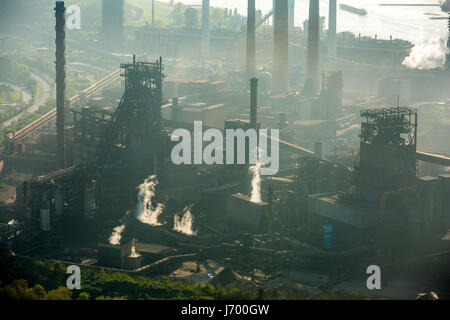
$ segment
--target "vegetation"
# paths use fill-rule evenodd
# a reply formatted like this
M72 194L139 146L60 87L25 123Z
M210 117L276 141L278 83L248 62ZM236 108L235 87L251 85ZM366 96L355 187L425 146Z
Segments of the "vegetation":
M9 131L17 131L34 121L54 108L56 103L54 99L50 99L44 106L39 107L39 109L33 113L29 113L27 112L19 118L19 120L6 127L2 130L0 132L0 143L2 143L4 139L4 134Z
M13 58L9 58L16 64L23 65L27 67L29 73L29 68L36 72L45 74L49 75L53 75L55 72L54 66L53 59L48 59L47 57L37 56L30 56L20 55Z
M316 300L367 300L368 298L355 291L345 291L334 288L332 289L326 290L323 292L314 296L315 301Z
M26 88L26 90L32 93L32 99L26 104L23 103L20 93L15 91L5 84L0 85L0 103L17 103L17 106L8 106L4 108L0 107L0 122L5 121L15 116L29 107L34 103L34 99L37 91L37 82L32 78L30 69L37 73L54 76L55 71L53 63L43 57L17 56L10 56L4 55L0 57L0 82L4 81L13 84ZM48 112L55 107L55 100L51 99L44 105L40 106L38 110L32 113L25 112L19 119L0 131L0 143L2 143L4 138L4 133L10 131L16 131L24 127ZM67 95L70 96L90 86L91 82L76 72L70 72L67 74L68 80Z
M244 287L224 288L219 284L215 286L208 284L206 285L189 281L178 281L172 280L165 276L154 278L141 276L135 277L129 274L85 267L81 267L81 290L68 290L65 286L68 275L64 264L56 262L46 262L32 258L15 257L9 260L0 260L0 299L14 299L65 300L69 299L86 300L174 300L192 299L196 300L227 299L243 299L247 300L262 299L304 299L309 296L305 290L296 292L277 289L260 289L252 287ZM366 298L358 293L331 289L311 297L315 299L342 299L349 300Z
M24 61L17 58L5 55L0 55L0 82L2 83L0 86L0 104L8 104L0 107L0 122L5 121L15 116L27 108L33 103L37 87L37 82L33 79L28 65L23 63ZM8 84L16 85L20 87L24 87L30 93L32 98L25 104L22 100L22 96L21 92L15 90ZM0 139L3 139L3 133L7 130L3 130Z
M28 282L22 279L20 280L13 280L12 284L3 286L0 285L0 297L7 298L17 300L71 300L71 291L64 287L60 287L54 290L46 291L42 285L37 284L32 288L28 287ZM83 295L82 298L86 298L86 295Z
M0 83L0 104L16 104L22 102L22 96L21 92L19 92L10 87L8 84ZM3 114L1 112L0 117L0 121L2 120L2 116Z
M45 262L35 259L17 257L7 261L0 259L0 298L17 299L90 299L94 300L117 299L144 299L149 300L158 299L258 299L258 291L249 289L225 289L219 286L204 285L189 281L175 281L165 277L154 279L146 277L133 277L127 273L111 272L100 269L82 268L82 289L70 291L65 286L68 275L66 273L66 266L60 263L52 262Z
M31 91L29 92L34 92L36 85L36 81L31 78L31 73L28 66L22 62L16 60L10 56L4 55L0 55L0 81L19 85L25 87Z

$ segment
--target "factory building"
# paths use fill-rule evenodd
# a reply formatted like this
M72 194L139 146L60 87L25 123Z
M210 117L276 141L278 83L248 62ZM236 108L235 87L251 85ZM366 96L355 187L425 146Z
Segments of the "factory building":
M442 191L446 189L447 177L418 177L416 166L417 125L418 119L416 109L398 107L387 109L378 109L362 111L360 115L367 120L361 124L361 139L359 156L351 179L352 183L350 190L319 194L308 195L308 209L311 226L333 225L334 242L341 245L368 244L376 243L381 250L396 250L397 255L408 246L408 243L415 245L418 239L426 239L431 232L443 233L448 229L448 210L442 206L445 197Z
M338 33L337 0L330 0L328 35L322 35L318 0L309 0L308 22L303 30L294 26L294 0L274 0L272 10L264 15L258 13L255 0L247 0L247 17L225 13L223 22L235 21L238 26L233 31L214 24L219 19L207 0L183 11L184 25L177 26L124 28L124 1L102 1L101 46L123 41L129 51L146 52L147 56L121 54L106 56L97 49L98 59L112 59L103 67L117 69L104 77L96 77L88 88L67 99L66 55L64 2L56 1L56 103L55 108L20 130L8 132L1 150L0 172L25 172L27 178L17 186L14 202L6 208L19 223L0 224L0 237L9 237L20 228L17 244L11 246L20 254L30 243L42 245L41 252L62 261L73 262L65 249L70 247L77 259L88 257L90 267L107 267L133 275L160 276L182 279L209 277L204 264L237 270L252 280L257 268L288 281L294 281L297 267L321 270L329 280L357 260L369 257L395 263L405 258L449 251L450 201L450 158L445 151L446 142L436 142L434 153L421 146L445 136L450 105L446 100L423 108L423 97L446 95L445 89L436 94L420 80L443 81L437 88L444 88L450 80L442 70L419 72L402 69L401 61L413 45L409 42L351 37L348 33ZM232 147L223 144L211 151L214 141L196 133L197 121L201 121L203 130L225 135L229 131L245 133L232 137ZM204 162L207 145L214 156L233 153L234 163ZM262 154L279 160L277 172L269 177L261 174L270 164L263 162ZM259 134L256 141L260 148L264 136L270 144L264 152L250 144L252 130ZM180 163L173 160L176 147L186 142L178 157L192 160ZM435 167L426 174L421 174L419 168L425 162ZM190 274L178 272L188 264L197 266ZM243 141L245 155L238 155L238 141ZM401 107L400 98L411 103L412 107ZM432 126L425 126L422 117L429 117ZM79 243L87 244L91 249L76 248ZM257 286L272 281L266 276ZM249 155L257 153L255 164Z

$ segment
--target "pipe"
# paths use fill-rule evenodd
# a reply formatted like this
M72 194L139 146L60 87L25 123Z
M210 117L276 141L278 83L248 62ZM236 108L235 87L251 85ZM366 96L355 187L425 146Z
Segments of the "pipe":
M417 151L416 154L416 159L421 161L428 162L444 166L450 166L450 157L449 155L435 154L427 152Z
M316 142L314 145L314 157L321 159L323 158L323 144L320 142Z
M319 88L319 26L319 0L310 0L309 5L308 35L307 58L307 77L310 82L311 80L312 90L312 94L315 95Z
M273 65L273 72L272 91L275 93L285 93L288 89L289 64L288 49L288 0L278 0L275 2L274 25L274 42Z
M154 0L152 0L152 30L154 27L154 20L155 16L154 11L155 8L154 4Z
M27 231L28 214L28 186L26 181L24 181L23 184L23 194L24 220L24 231Z
M203 59L208 58L210 51L210 28L209 24L210 6L210 1L208 0L202 0L202 57Z
M337 0L329 0L329 16L328 37L328 55L332 57L336 57L336 40L337 18Z
M450 13L448 13L448 34L447 49L450 50ZM450 55L448 52L446 55L445 69L447 72L450 71Z
M55 12L56 24L55 28L56 32L56 37L55 41L56 47L56 61L55 65L56 71L56 115L57 137L57 160L59 168L65 168L66 163L65 150L65 96L65 76L66 78L65 69L65 10L64 1L56 1Z
M116 46L123 40L123 12L124 0L102 0L102 33L109 46L113 44Z
M251 128L256 129L257 129L257 82L258 82L257 78L252 77L250 80L250 93L251 91L250 98L250 124Z
M289 34L292 34L294 30L295 24L294 26L295 18L295 0L289 0L289 19L288 23L289 27Z
M247 28L247 73L248 77L254 77L256 73L256 46L255 31L256 27L255 6L255 0L248 0Z
M179 121L181 121L181 111L179 105L179 101L178 97L173 97L172 100L172 105L171 109L172 113L172 120Z

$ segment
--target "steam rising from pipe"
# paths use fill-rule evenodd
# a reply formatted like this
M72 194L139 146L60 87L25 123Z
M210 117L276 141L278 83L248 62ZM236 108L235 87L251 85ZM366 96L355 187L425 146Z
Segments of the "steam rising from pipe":
M109 243L112 245L120 245L121 235L125 227L125 225L123 225L115 227L109 239Z
M140 257L140 254L136 252L135 240L133 238L131 249L131 253L129 257L134 258Z
M407 67L411 69L415 69L424 70L437 68L445 65L446 58L446 54L448 50L446 46L445 40L441 38L438 38L427 40L421 44L415 45L411 51L408 57L405 58L402 64Z
M136 218L143 223L155 226L162 225L158 221L158 217L162 213L164 209L164 205L160 203L156 203L154 200L157 183L155 174L153 175L144 180L144 181L138 188L139 190L137 198L137 205Z
M174 227L173 229L178 232L188 235L197 235L198 231L198 230L194 231L193 228L193 217L191 213L189 208L185 207L183 211L184 213L182 217L181 218L177 215L174 216Z
M260 175L261 168L263 164L260 159L259 155L259 151L258 153L258 159L255 165L250 167L249 169L250 171L253 175L251 183L252 188L251 193L251 197L250 201L254 203L258 203L261 202L261 173Z

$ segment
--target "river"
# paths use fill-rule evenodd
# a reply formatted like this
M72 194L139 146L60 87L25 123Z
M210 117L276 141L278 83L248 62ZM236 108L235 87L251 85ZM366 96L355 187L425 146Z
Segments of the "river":
M393 7L379 6L380 3L404 3L415 4L422 3L433 4L438 3L438 0L338 0L338 32L348 31L365 36L374 36L376 33L379 39L389 39L391 34L394 38L405 39L417 44L429 39L441 37L447 39L447 20L431 20L432 15L444 15L441 11L439 7ZM247 5L247 0L210 0L211 6L218 7L236 8L240 14L246 15ZM296 0L295 9L295 26L302 26L303 22L308 16L308 6L309 0ZM355 7L367 9L368 13L366 16L361 16L339 9L341 2ZM272 0L256 0L257 9L262 10L263 14L269 11L272 7ZM321 16L328 17L328 0L320 0L320 12ZM183 0L175 2L182 2L186 4L193 4L197 5L201 4L201 0ZM169 0L159 0L165 2L169 2Z

